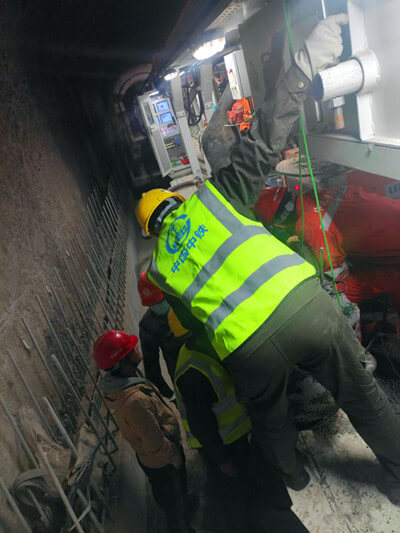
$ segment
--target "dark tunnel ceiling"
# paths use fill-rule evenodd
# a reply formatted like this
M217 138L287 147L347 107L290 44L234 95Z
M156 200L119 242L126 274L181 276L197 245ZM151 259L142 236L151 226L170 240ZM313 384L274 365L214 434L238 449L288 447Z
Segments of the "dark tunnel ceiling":
M21 36L23 46L30 56L31 66L36 69L86 77L96 77L113 79L126 69L142 63L151 62L153 55L161 49L171 30L178 18L187 0L142 0L138 1L130 0L57 0L27 0L21 14Z

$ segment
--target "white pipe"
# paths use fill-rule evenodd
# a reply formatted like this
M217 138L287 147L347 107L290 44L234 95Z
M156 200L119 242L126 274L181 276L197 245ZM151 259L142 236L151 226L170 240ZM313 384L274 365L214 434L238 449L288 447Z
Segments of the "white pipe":
M315 97L320 101L325 102L334 98L357 92L362 88L363 82L363 71L360 63L355 59L351 59L335 66L319 72L315 79L314 92Z
M368 49L364 49L354 53L353 57L335 66L322 71L317 74L313 83L313 92L316 99L323 102L345 95L355 93L363 93L372 91L378 84L380 79L380 70L378 61L374 52Z
M77 449L68 434L64 427L55 411L49 401L47 397L42 397L43 400L50 413L50 414L58 428L65 440L75 458L78 458L78 453Z
M78 495L85 506L89 507L89 509L88 513L96 529L99 533L104 533L104 530L102 526L97 519L91 508L91 505L84 496L80 488L79 490L78 488L77 493Z
M3 480L0 475L0 486L4 492L9 503L15 513L18 517L25 530L29 533L32 533L32 530L26 521L12 496Z
M44 463L55 486L74 524L76 528L79 533L84 533L84 532L72 507L53 469L50 464L48 459L44 453L40 444L37 447L37 449L41 458Z

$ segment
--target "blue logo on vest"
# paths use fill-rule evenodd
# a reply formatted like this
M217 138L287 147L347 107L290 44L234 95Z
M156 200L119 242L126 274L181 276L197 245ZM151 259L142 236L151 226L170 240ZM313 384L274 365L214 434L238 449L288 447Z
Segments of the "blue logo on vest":
M182 215L177 217L174 222L170 225L167 236L166 243L166 247L167 251L171 254L177 253L186 241L189 235L190 231L191 224L190 219L187 215Z

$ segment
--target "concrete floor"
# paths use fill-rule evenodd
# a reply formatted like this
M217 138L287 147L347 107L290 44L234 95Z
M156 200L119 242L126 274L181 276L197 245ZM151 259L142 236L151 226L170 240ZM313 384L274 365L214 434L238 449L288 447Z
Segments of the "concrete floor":
M379 490L381 482L382 471L372 452L357 434L344 413L340 410L335 419L326 427L318 431L305 431L300 434L298 446L306 453L308 460L307 467L311 475L311 482L305 490L300 492L290 491L293 502L293 508L311 533L396 533L400 532L400 508L394 506ZM222 488L213 483L206 485L205 467L200 457L186 446L189 490L200 494L200 505L193 524L198 533L217 533L221 532L240 533L247 530L247 509L243 507L240 491L229 485ZM165 520L152 499L149 487L147 487L147 533L167 533ZM383 386L393 402L397 401L399 386L393 382L384 381Z
M305 431L300 436L299 447L308 455L308 469L312 478L310 485L302 492L291 491L295 511L312 533L350 532L395 533L400 532L400 508L394 506L379 490L382 480L382 470L372 452L356 432L343 412L339 411L337 418L329 427L319 432ZM377 377L378 383L385 391L397 411L400 405L400 384L398 379L384 379Z
M307 454L309 471L312 479L310 485L302 492L290 491L294 504L293 509L312 533L357 532L392 533L400 531L400 508L394 507L378 488L381 482L382 471L372 452L354 430L346 415L340 411L331 427L319 432L305 431L300 435L299 447Z

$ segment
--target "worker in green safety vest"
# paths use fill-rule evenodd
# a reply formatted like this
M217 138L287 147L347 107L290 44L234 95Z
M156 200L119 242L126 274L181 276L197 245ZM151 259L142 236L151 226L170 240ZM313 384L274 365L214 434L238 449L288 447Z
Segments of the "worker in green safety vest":
M213 480L207 488L207 494L219 489L225 492L227 487L225 482L218 484L218 472L224 478L234 478L244 494L243 503L246 510L246 516L252 531L274 533L285 531L304 533L306 529L291 509L292 502L278 469L267 459L254 441L250 441L251 423L245 406L237 401L232 377L214 355L208 339L197 336L193 337L182 325L171 309L168 316L168 323L174 335L185 342L180 351L176 366L174 382L177 403L189 444L193 449L198 449L210 467L209 474ZM225 525L231 517L227 516L228 510L220 516ZM214 497L219 501L218 492Z
M185 344L180 350L175 372L174 384L178 406L181 415L184 428L188 438L189 444L192 448L202 448L201 443L191 429L185 407L185 401L180 389L179 381L185 381L185 377L193 371L197 374L200 372L211 386L214 399L212 410L216 420L219 437L223 444L227 446L236 442L243 437L247 436L251 429L251 423L245 406L237 401L231 376L217 360L198 351L189 350ZM225 464L221 464L221 470L223 471Z
M286 140L308 93L307 88L314 74L338 59L342 52L341 27L348 18L343 14L330 17L318 23L294 58L292 67L279 78L274 95L257 113L249 133L232 151L230 165L218 171L187 201L177 193L157 189L144 193L136 207L136 215L145 233L158 238L147 276L162 290L181 321L192 320L189 330L204 329L218 357L232 376L240 401L246 404L252 421L254 437L267 454L271 455L280 467L287 485L299 490L306 486L310 478L296 449L297 432L290 412L286 391L288 376L295 364L309 372L331 392L340 406L346 411L356 429L373 450L386 470L387 480L386 491L392 501L400 504L400 423L387 399L359 362L362 347L353 335L341 313L319 284L314 267L274 237L255 219L252 209L266 178Z

